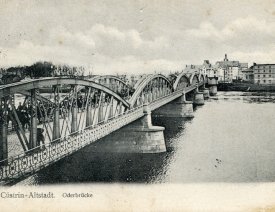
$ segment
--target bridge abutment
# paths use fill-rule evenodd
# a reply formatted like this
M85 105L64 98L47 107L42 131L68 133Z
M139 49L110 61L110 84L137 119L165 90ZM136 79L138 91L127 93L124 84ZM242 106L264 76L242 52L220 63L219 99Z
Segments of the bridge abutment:
M169 117L183 117L190 118L194 117L193 110L193 102L191 101L186 101L185 94L182 95L182 96L172 102L169 103L159 108L154 111L154 115L158 116Z
M158 126L152 126L151 113L149 106L145 104L144 109L144 116L140 119L110 134L103 138L98 142L94 144L96 151L101 152L107 152L128 153L158 153L166 151L166 148L163 131L166 128Z

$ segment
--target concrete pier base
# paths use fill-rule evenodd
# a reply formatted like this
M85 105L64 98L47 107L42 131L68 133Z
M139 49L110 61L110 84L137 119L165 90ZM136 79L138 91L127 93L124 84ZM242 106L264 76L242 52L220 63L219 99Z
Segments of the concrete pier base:
M138 120L120 129L101 139L93 145L96 152L107 152L130 153L155 153L166 152L166 148L163 131L166 128L158 126L152 126L151 116L151 112L149 111L148 106L145 106L145 116Z
M194 98L194 102L192 102L196 105L204 105L204 94L201 92L196 92Z
M169 103L154 111L154 115L156 116L167 117L183 117L190 118L194 117L193 110L193 102L191 101L186 101L185 99L185 95L183 95L183 96L170 103Z
M211 96L215 96L217 93L217 85L214 85L210 86L209 90L210 88L210 94Z
M207 90L206 87L203 91L203 93L204 99L208 99L210 97L210 93L208 88Z

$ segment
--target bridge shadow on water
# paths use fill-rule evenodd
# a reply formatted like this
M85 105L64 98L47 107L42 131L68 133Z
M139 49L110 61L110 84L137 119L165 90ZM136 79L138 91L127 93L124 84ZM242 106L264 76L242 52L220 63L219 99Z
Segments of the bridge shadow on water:
M167 169L177 148L178 137L183 133L185 127L185 123L190 121L192 119L176 118L153 117L152 120L153 124L157 126L164 126L165 128L164 135L167 148L167 151L163 153L148 154L119 153L95 152L94 145L92 144L67 157L40 171L32 176L27 180L27 184L52 184L75 183L92 183L94 182L101 183L155 183L162 182L165 177Z

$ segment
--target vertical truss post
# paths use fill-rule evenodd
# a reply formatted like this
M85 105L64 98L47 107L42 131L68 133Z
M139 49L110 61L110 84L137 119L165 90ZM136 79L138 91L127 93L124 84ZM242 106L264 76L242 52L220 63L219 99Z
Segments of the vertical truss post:
M86 100L89 101L87 106L86 115L86 127L90 127L88 126L92 125L92 108L90 100Z
M91 95L91 88L88 88L88 92L86 102L87 100L86 105L87 103L86 116L86 127L88 127L92 125L93 118L92 117L92 98L94 94L94 93L93 91Z
M110 78L106 78L106 84L107 86L106 87L110 88Z
M143 105L145 101L145 99L144 92L142 90L141 97L141 105Z
M71 127L71 133L74 133L78 131L77 126L77 115L78 111L77 104L77 93L76 86L74 86L72 87L73 91L73 95L72 99L73 97L72 104L72 112Z
M37 95L38 89L32 89L31 92L31 106L30 104L31 110L31 115L30 132L30 147L31 149L36 147L38 146L37 137Z
M116 81L116 92L119 92L120 94L121 90L119 86L119 81Z
M60 123L59 116L60 108L59 103L60 99L59 92L59 88L56 84L53 88L54 92L54 111L53 128L53 136L52 140L54 140L52 141L60 139L61 135L60 134Z
M167 84L165 80L164 85L164 94L165 96L168 95Z
M152 91L152 99L153 101L157 99L156 92L157 87L156 89L155 85L156 86L155 84L153 88Z
M121 116L123 114L125 109L121 101L120 105L120 109L119 109Z
M106 107L107 107L105 111L105 115L104 120L105 122L109 121L107 120L112 116L110 115L112 110L113 104L112 106L113 99L113 95L108 103L107 101Z
M28 142L27 138L25 134L25 131L22 125L16 112L16 109L14 105L14 95L11 95L8 99L8 105L11 106L11 110L8 109L8 113L7 114L12 122L13 129L14 129L18 137L24 151L27 151L27 149L31 149L31 147L29 141Z
M102 97L100 99L99 105L98 118L98 122L102 122L104 119L104 107L106 107L105 100L105 93L101 92Z
M134 107L136 107L140 105L140 97L141 99L140 95L137 99L135 104Z
M109 118L112 118L113 117L113 113L114 101L113 97L112 95L110 102L110 107L109 114Z
M7 102L6 98L1 98L0 101L0 137L0 161L4 160L8 158L8 146L7 142L8 126L7 120L8 112ZM2 165L1 163L0 165Z
M163 86L164 82L162 78L161 82L160 93L161 91L161 96L162 96L166 95L164 93L164 84Z
M157 78L156 83L155 94L156 100L159 96L158 95L158 90L159 86L158 88L159 84L159 78Z
M152 88L150 88L148 95L148 101L149 103L152 102Z
M158 85L158 98L161 97L161 78L159 78Z
M14 103L16 102L14 100L15 96L16 95L12 94L9 96L9 100L10 104L15 105ZM15 124L16 123L12 122L12 129L15 130Z
M148 96L149 94L147 93L150 91L147 91L146 93L145 91L145 96L143 104L145 104L149 102L149 97Z
M121 110L122 102L118 102L117 105L117 109L116 107L117 115L116 113L117 116L121 115Z

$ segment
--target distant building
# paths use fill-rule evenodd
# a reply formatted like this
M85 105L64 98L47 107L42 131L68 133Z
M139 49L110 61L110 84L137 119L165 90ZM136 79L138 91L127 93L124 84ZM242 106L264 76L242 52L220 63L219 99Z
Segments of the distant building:
M258 64L254 63L253 66L249 67L253 70L254 79L254 83L266 85L275 84L275 64Z
M203 72L203 73L209 77L217 77L217 68L216 66L211 64L209 61L210 60L204 60L204 62L202 66Z
M192 72L204 74L208 76L209 77L217 77L217 68L214 64L214 66L208 61L210 60L204 60L203 64L201 65L187 65L185 69L184 70L185 73L194 73Z
M244 70L245 72L248 68L248 63L239 63L239 71L238 75L239 79L245 80Z
M242 70L242 75L243 75L242 77L243 81L250 82L254 83L254 76L252 66L250 68Z
M192 65L186 65L186 66L183 71L185 73L191 73L189 74L196 73L200 73L201 69L201 66L199 65L194 65L190 64Z
M248 63L241 63L238 61L232 61L228 60L227 55L226 53L223 61L220 61L216 62L216 65L218 69L219 75L219 80L227 82L231 82L234 80L239 80L243 79L243 75L242 71L247 69L248 67Z

